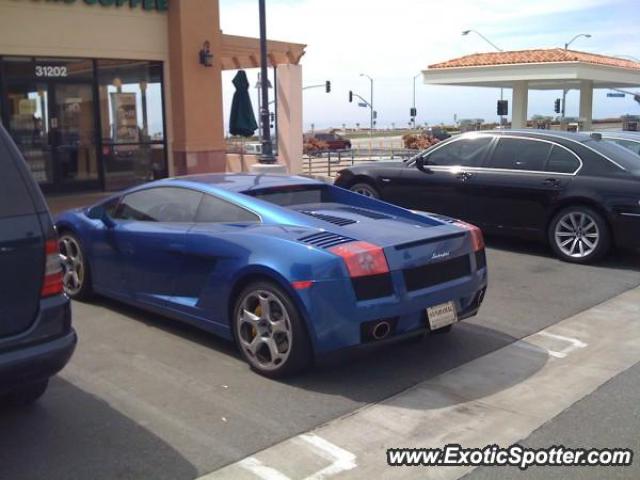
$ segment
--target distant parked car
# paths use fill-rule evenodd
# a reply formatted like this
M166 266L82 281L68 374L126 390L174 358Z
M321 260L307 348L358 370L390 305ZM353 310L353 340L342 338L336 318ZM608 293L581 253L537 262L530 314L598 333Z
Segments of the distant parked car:
M353 148L350 140L339 135L335 133L315 133L306 137L309 139L314 139L318 141L322 142L328 145L328 150L347 150Z
M630 150L634 153L640 155L640 132L620 131L603 131L594 133L601 135L603 140L611 141Z
M434 127L429 127L426 129L426 133L431 136L441 141L447 139L451 137L451 134L441 127L437 126L432 126Z
M360 165L340 171L334 184L367 196L395 203L406 208L429 211L463 219L479 226L487 233L508 234L547 241L560 259L578 263L588 263L603 257L612 245L636 249L640 246L640 158L625 148L584 134L530 130L492 131L466 133L435 145L405 162L382 162Z
M479 228L444 218L427 216L364 197L318 181L300 177L239 174L212 174L157 181L119 194L92 207L64 212L57 221L62 243L78 259L64 286L71 298L85 298L94 292L187 322L236 342L243 358L260 374L276 377L302 370L316 357L347 348L365 346L449 331L455 322L477 314L488 282L483 238Z
M0 126L0 347L0 397L15 404L28 404L38 399L46 390L49 378L63 368L71 356L76 344L76 335L71 326L71 314L69 300L63 291L63 272L56 233L46 204L37 184L31 176L21 155L4 128Z

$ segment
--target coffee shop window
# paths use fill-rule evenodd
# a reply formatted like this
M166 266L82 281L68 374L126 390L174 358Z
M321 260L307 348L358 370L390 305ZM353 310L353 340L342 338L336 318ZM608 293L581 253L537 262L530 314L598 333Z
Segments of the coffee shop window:
M101 144L105 178L105 190L117 190L167 176L162 81L162 62L156 62L121 60L99 60L97 64L99 91Z

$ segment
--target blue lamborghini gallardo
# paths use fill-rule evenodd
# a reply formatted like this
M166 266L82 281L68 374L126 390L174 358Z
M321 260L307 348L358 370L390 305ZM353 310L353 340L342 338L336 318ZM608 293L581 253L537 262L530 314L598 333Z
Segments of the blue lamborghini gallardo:
M408 210L308 178L245 174L211 174L161 180L127 190L90 207L67 211L57 218L66 294L80 300L96 293L183 321L235 341L243 358L259 373L273 378L299 371L320 355L353 347L378 344L434 332L447 332L455 322L477 314L488 284L483 236L475 226L447 218Z

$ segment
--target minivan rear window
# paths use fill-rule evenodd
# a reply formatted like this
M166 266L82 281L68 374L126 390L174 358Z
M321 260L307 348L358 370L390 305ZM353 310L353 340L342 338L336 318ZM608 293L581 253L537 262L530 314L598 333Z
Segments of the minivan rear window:
M23 160L18 158L14 158L14 154L7 144L3 134L0 131L0 218L32 214L35 210L30 193L16 162Z

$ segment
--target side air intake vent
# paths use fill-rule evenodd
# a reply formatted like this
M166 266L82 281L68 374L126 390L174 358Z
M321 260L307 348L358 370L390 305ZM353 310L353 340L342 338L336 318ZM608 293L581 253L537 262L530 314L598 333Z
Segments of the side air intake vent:
M357 221L350 219L335 216L319 213L312 211L301 211L301 213L308 215L313 217L336 225L343 226L352 224L357 223Z
M353 239L340 235L329 232L321 232L302 237L297 240L307 244L321 248L325 249L333 247L342 244L354 241Z

